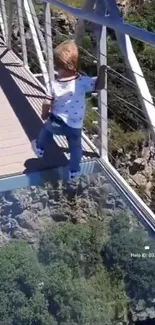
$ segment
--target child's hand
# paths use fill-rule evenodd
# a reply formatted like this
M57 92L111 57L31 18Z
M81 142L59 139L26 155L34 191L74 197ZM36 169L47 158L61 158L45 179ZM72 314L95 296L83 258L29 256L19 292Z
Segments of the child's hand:
M105 88L105 81L106 67L107 66L104 65L100 66L100 67L97 80L96 84L96 88L97 92L99 90L101 90Z
M47 99L45 99L42 105L42 115L41 116L43 120L47 120L49 116L49 114L51 107L51 100Z

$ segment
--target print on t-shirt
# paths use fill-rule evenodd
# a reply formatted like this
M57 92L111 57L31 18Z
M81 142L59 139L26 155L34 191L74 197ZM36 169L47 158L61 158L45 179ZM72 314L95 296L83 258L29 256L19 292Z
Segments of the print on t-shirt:
M73 79L69 81L61 81L55 80L52 84L52 90L54 101L52 107L52 113L55 115L60 117L65 123L71 127L77 128L81 128L83 126L83 122L85 114L85 96L87 92L92 92L95 90L95 86L97 78L96 77L92 78L88 76L83 76L79 75L76 79Z

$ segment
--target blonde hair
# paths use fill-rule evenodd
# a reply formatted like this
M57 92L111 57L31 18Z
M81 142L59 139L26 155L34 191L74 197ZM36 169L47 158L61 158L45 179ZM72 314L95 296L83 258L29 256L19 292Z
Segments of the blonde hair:
M69 40L63 42L56 47L54 51L54 55L56 68L60 68L65 70L69 70L75 72L77 72L78 68L78 48L75 42L71 40L67 41Z

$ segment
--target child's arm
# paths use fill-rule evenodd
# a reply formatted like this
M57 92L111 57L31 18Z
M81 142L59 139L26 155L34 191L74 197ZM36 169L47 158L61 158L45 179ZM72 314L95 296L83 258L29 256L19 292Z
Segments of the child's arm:
M45 98L42 105L42 114L41 116L43 120L47 120L49 116L50 111L52 108L52 99L46 98Z
M106 68L105 66L101 66L99 70L98 77L92 77L86 76L82 76L82 83L85 89L86 94L88 92L93 92L101 90L105 88L105 78Z

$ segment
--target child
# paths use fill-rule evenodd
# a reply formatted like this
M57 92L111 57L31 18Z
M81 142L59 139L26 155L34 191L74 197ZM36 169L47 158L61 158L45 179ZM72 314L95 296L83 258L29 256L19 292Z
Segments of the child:
M91 78L87 76L83 76L78 73L78 49L74 41L65 41L56 47L54 54L55 58L55 65L57 73L57 77L52 84L52 100L45 100L42 109L42 119L47 120L39 135L38 139L33 141L32 146L35 153L39 158L43 157L45 147L49 134L65 135L67 139L70 153L70 178L73 178L79 175L80 169L80 163L82 155L81 136L85 111L85 94L96 90L97 78Z

